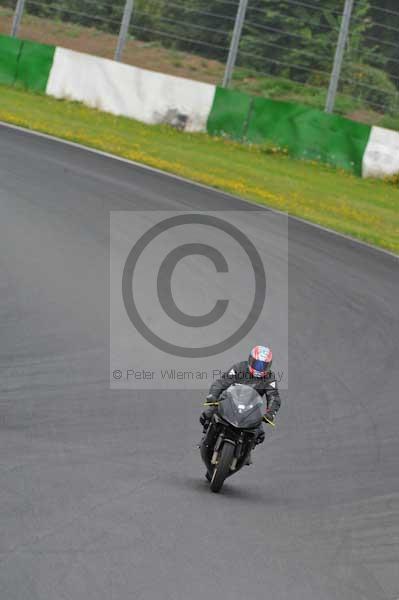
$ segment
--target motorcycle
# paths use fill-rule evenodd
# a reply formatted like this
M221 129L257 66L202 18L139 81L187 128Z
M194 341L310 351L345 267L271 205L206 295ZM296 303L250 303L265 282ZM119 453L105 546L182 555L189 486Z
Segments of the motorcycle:
M210 489L217 494L221 490L226 478L237 472L245 465L250 463L250 454L255 446L259 426L264 418L265 408L265 402L253 387L238 383L232 385L224 391L217 402L211 403L205 403L205 406L213 406L218 407L211 419L210 423L200 445L201 457L207 469L206 477L210 484Z

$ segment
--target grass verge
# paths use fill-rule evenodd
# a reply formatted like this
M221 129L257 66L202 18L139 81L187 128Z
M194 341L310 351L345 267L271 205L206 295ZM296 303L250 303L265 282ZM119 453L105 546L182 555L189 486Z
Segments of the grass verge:
M389 250L399 254L399 188L381 181L365 180L320 164L294 160L270 147L246 146L223 139L212 138L205 134L192 134L182 133L167 126L148 126L123 117L117 117L88 108L78 103L63 101L13 88L0 86L0 120L53 135L161 169L234 194L263 205L273 207Z

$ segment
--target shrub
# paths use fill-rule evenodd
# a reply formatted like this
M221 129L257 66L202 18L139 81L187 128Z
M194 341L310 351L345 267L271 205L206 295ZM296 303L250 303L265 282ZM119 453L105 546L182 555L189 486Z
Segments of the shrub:
M398 90L387 74L382 70L378 68L363 64L351 64L344 69L342 80L342 84L343 93L353 96L362 100L372 108L380 112L387 112L392 114L398 111L399 105Z

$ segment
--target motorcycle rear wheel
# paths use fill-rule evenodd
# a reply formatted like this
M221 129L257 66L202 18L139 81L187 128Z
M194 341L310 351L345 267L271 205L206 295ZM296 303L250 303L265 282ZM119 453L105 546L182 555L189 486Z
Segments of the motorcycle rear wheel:
M219 457L218 464L215 466L210 484L210 488L214 493L218 493L221 489L226 478L229 474L231 465L233 460L235 448L232 444L225 442L220 453Z

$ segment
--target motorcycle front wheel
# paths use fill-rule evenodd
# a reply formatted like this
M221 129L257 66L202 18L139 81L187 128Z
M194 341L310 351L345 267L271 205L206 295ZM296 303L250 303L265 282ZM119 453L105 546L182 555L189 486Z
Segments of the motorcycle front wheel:
M210 484L210 488L214 493L218 493L221 489L226 478L229 474L231 465L234 457L235 448L232 444L225 442L219 455L219 459L217 465L215 466Z

